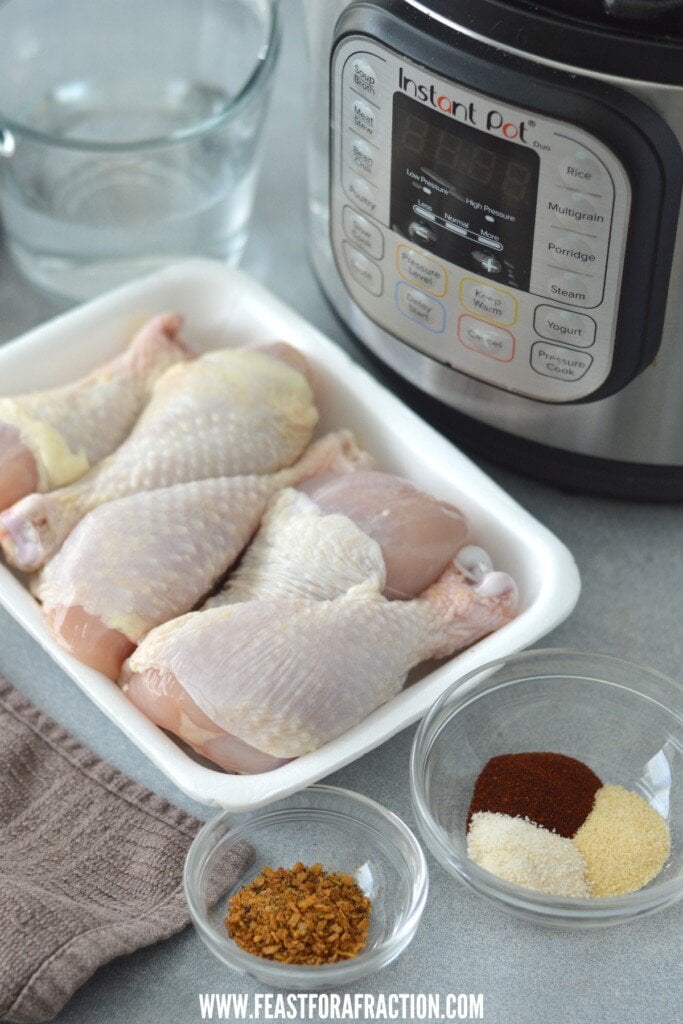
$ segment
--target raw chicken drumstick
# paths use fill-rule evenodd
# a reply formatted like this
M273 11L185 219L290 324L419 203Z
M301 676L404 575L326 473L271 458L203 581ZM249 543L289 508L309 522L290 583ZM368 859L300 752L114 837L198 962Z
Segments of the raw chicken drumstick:
M276 490L298 482L318 472L350 470L369 462L369 456L358 449L350 432L341 431L316 441L296 464L275 474L211 478L131 495L98 507L80 522L55 558L45 567L35 591L42 603L48 628L63 647L85 663L116 679L122 663L142 637L153 627L193 608L226 572L256 531L267 502Z
M119 449L72 486L44 495L31 494L0 516L0 541L8 561L25 572L37 569L51 557L78 522L89 511L106 502L135 493L211 477L269 473L292 464L308 445L318 416L311 387L303 374L288 363L304 359L287 345L280 344L268 349L228 349L213 351L192 362L171 368L156 384L149 403L129 437Z
M122 354L82 379L66 386L0 399L0 510L7 508L27 494L46 491L69 484L117 448L129 432L148 398L152 386L161 374L172 365L193 355L180 336L183 319L179 314L169 313L152 318L135 336Z
M386 574L383 592L389 598L408 598L416 596L438 578L467 540L468 524L458 508L420 491L407 481L388 473L362 470L352 474L311 478L298 489L306 493L286 490L274 498L257 535L235 572L227 580L225 590L209 600L207 607L265 597L298 596L320 600L335 598L366 577L368 542L371 537L379 546Z
M194 612L152 630L130 658L121 676L125 692L154 722L173 731L200 753L228 769L241 772L266 770L315 749L343 733L399 692L411 667L428 658L448 656L508 622L515 614L516 586L509 575L493 571L473 586L466 583L461 574L451 567L417 599L390 602L381 595L382 575L380 564L376 573L334 601L322 601L288 598L248 602Z

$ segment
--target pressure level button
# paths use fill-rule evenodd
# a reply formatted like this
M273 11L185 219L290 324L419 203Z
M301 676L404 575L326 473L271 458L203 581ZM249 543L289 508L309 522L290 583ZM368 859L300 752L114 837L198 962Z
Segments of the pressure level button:
M584 150L577 150L571 155L561 160L559 166L559 177L561 182L577 191L593 195L601 195L604 182L604 172L602 167L592 155Z

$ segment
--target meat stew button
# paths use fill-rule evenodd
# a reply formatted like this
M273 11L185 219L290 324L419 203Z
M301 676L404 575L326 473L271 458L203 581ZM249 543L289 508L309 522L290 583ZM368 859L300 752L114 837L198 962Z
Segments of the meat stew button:
M377 120L375 112L368 102L360 98L356 98L352 105L351 116L353 127L356 131L364 135L369 138L374 138L377 133Z
M537 342L532 345L530 359L532 369L538 374L567 382L579 381L587 372L593 361L592 356L586 353L544 342Z

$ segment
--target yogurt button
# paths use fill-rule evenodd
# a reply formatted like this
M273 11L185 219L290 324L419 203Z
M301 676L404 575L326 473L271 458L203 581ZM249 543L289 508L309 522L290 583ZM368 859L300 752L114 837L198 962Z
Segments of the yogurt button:
M564 342L569 345L585 348L592 346L595 342L596 330L596 323L590 316L547 305L540 305L535 309L534 324L534 329L536 333L547 339Z
M560 182L573 188L577 191L597 195L601 194L604 174L601 164L587 151L579 149L571 155L561 160L558 169Z

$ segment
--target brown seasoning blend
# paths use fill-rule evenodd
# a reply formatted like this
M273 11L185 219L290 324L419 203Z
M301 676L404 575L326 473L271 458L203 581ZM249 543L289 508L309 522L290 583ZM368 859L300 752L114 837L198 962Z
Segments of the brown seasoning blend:
M244 950L260 957L285 963L315 965L337 962L357 956L365 946L369 929L371 902L362 892L353 877L343 872L326 873L320 863L307 867L298 861L291 869L265 867L261 874L231 898L225 922L229 936Z

